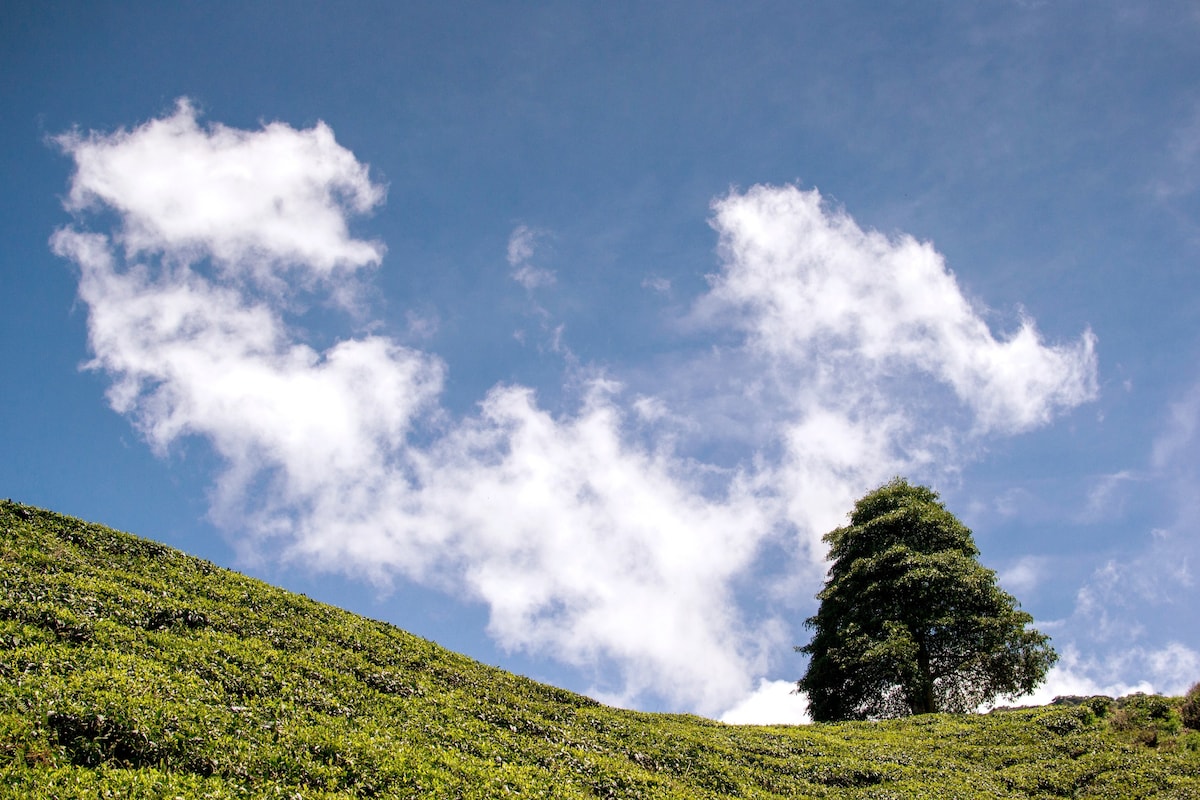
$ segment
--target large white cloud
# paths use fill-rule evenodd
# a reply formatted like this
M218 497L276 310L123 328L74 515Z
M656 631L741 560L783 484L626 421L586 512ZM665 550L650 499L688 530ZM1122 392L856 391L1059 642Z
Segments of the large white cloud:
M537 407L531 390L520 387L499 387L486 398L480 418L468 421L431 452L426 510L430 518L454 527L467 548L462 553L467 584L492 606L491 630L501 641L534 648L584 666L599 656L617 658L628 693L647 690L712 711L748 685L748 676L763 666L760 649L787 645L768 627L745 628L728 589L729 581L746 568L770 525L767 505L747 476L731 476L725 494L712 498L699 492L700 477L668 451L651 451L627 441L613 386L594 383L578 415L558 420Z
M351 237L347 217L373 208L384 192L323 124L303 132L275 122L253 132L198 124L193 107L182 101L173 114L129 131L61 137L76 163L67 205L79 221L55 234L53 248L79 266L94 367L112 378L109 400L162 452L189 435L206 439L225 462L214 496L214 516L254 548L385 582L397 574L474 595L490 608L489 632L504 646L546 654L599 675L596 690L633 705L648 694L705 714L738 707L739 720L779 687L761 680L793 642L776 612L742 608L737 594L769 546L791 554L809 582L820 579L819 533L840 523L855 496L896 472L963 457L955 443L987 431L1025 430L1090 397L1095 388L1091 336L1068 348L1042 345L1030 322L1006 341L995 340L930 247L862 232L846 215L827 211L816 194L763 186L717 201L714 219L722 243L723 269L697 304L696 318L739 334L720 357L754 379L714 405L753 417L757 437L731 465L710 463L680 444L689 433L703 430L705 404L734 384L707 384L689 395L654 386L635 393L601 377L586 382L575 412L555 415L541 407L531 387L494 386L472 416L453 418L437 404L446 367L439 358L380 336L348 337L322 350L311 345L288 323L294 299L288 279L338 296L356 268L379 262L383 246ZM898 373L935 392L942 385L966 412L934 419L917 412L931 404L891 382ZM519 228L506 254L514 269L529 265L533 241ZM108 234L87 230L87 212L95 207L116 211L118 223Z
M853 386L861 396L892 379L917 371L947 385L974 413L978 427L1015 433L1047 422L1057 412L1093 398L1096 391L1094 337L1089 330L1072 346L1045 346L1032 320L1026 319L1015 333L998 341L932 246L907 236L890 238L878 232L862 230L847 213L827 207L819 193L790 187L759 186L715 201L713 225L719 233L723 265L708 296L699 304L700 313L728 320L748 333L752 346L791 367L804 367L804 378L822 388L831 383L843 395Z
M1088 330L1072 345L1045 345L1030 318L1012 335L998 340L933 247L907 236L890 237L862 229L846 212L830 207L816 190L803 191L793 186L757 186L715 200L712 224L718 234L722 268L710 278L711 290L696 301L692 320L702 325L729 327L744 333L740 354L771 390L758 390L777 418L773 425L784 448L778 479L787 487L789 515L811 554L820 555L819 535L842 522L847 509L863 491L897 474L952 475L983 435L1025 431L1096 396L1095 338Z
M191 102L179 100L174 114L113 135L69 133L56 139L77 165L66 204L71 211L106 206L122 215L118 240L129 254L162 253L186 259L196 250L212 256L229 269L259 271L264 265L286 264L319 274L378 263L384 254L382 244L354 239L348 233L346 213L365 213L384 199L384 188L370 180L367 167L336 142L332 130L322 122L303 132L277 122L252 133L216 124L201 128Z

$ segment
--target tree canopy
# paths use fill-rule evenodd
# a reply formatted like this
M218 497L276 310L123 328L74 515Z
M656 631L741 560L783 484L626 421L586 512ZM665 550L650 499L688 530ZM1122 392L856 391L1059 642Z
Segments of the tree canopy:
M981 565L971 531L943 506L934 490L897 478L859 499L850 515L850 524L827 533L831 564L817 613L805 623L815 633L809 644L796 649L810 656L808 668L797 686L808 695L810 716L816 721L880 718L937 712L966 712L1000 696L1014 698L1037 687L1057 657L1046 636L1029 627L1033 620L1013 597L998 587L995 573Z

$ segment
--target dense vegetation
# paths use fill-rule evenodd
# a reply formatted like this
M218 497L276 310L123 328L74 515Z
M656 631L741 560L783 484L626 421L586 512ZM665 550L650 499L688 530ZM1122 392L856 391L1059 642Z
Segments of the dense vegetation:
M1181 728L1180 698L1079 699L1078 704L970 715L928 715L897 720L789 727L729 726L696 717L637 713L604 707L584 697L490 668L397 629L280 590L147 540L25 506L3 502L0 518L0 796L41 798L174 797L712 797L946 798L961 797L1200 797L1200 734Z
M1030 627L1034 619L998 586L996 574L981 565L971 531L943 506L934 490L897 478L860 498L850 515L850 525L830 531L822 538L830 547L830 574L820 594L819 611L805 622L815 632L811 643L797 649L810 655L809 667L797 685L808 695L810 716L817 721L867 720L943 711L964 713L1003 696L1013 698L1030 693L1041 682L1057 658L1046 637Z

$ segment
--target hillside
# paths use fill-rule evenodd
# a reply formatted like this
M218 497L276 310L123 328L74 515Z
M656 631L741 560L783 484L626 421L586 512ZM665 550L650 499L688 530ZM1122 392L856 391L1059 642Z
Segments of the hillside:
M278 589L147 540L30 507L4 501L0 516L0 797L178 797L678 797L952 798L957 797L1200 797L1200 734L1180 729L1174 699L1136 697L1119 706L1104 701L967 716L935 715L896 721L791 727L733 727L696 717L627 712L486 666L395 628Z

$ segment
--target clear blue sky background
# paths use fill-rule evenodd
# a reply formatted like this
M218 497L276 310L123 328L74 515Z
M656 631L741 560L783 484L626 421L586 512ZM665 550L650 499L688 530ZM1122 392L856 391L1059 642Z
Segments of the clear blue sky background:
M421 634L485 661L626 705L765 721L799 719L804 701L785 692L805 667L790 645L804 642L822 572L819 535L841 523L852 499L899 472L932 485L974 532L983 557L1064 656L1043 693L1183 689L1199 678L1200 462L1200 11L1188 2L987 2L979 3L7 3L0 33L0 349L0 494L138 533ZM196 319L148 334L147 319L168 309L168 291L191 292ZM262 348L241 347L249 330L268 333ZM285 243L318 230L308 252ZM104 258L80 248L104 235ZM193 228L166 224L183 207Z

